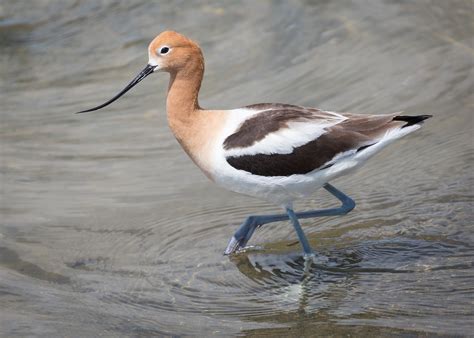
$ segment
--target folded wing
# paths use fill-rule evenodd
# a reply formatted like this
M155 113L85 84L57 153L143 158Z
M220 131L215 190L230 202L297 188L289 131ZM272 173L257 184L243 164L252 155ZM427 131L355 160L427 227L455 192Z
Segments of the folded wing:
M299 174L306 174L313 171L326 169L340 160L365 149L377 143L387 132L420 122L429 116L408 117L395 114L387 115L370 115L340 114L292 105L272 104L260 104L247 107L249 109L257 109L262 110L246 120L230 135L225 140L223 146L227 162L236 169L243 170L255 175L264 176L289 176Z

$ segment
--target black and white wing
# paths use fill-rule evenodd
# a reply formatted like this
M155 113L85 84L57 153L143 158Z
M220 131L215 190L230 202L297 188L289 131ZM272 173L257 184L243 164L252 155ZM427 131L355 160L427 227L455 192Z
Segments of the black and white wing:
M395 128L399 129L420 122L430 116L425 115L421 116L373 115L342 114L323 111L317 109L283 104L257 104L245 108L259 111L242 122L225 140L223 144L226 160L233 168L261 176L288 176L307 173L328 168L341 159L354 154L375 144L389 131Z

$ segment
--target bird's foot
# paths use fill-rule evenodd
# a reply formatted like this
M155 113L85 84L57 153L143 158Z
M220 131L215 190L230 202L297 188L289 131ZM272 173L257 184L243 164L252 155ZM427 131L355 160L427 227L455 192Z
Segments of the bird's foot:
M229 255L234 253L238 251L242 248L241 243L245 239L237 240L234 235L229 242L227 247L224 252L224 255Z
M245 249L247 244L255 230L262 225L255 218L251 216L246 220L236 232L229 242L225 251L224 250L224 255L229 255Z
M239 244L239 241L236 240L235 237L232 237L224 253L224 255L229 255L238 254L250 251L254 252L255 251L260 251L265 249L261 246L255 245L248 245L244 246Z

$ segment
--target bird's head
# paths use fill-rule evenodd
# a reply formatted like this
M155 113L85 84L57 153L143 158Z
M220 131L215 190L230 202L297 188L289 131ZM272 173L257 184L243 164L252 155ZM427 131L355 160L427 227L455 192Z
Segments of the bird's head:
M148 54L149 60L146 66L127 86L110 100L96 107L78 112L79 113L84 113L98 110L110 104L115 101L120 97L149 75L156 72L167 72L173 75L181 72L184 77L190 75L198 71L204 72L204 63L202 53L198 44L183 35L173 31L164 31L152 40L148 48Z
M155 67L154 71L163 71L173 73L182 70L192 62L202 61L202 53L200 47L193 41L183 35L173 31L165 31L158 35L149 45L148 50L149 60L148 64Z

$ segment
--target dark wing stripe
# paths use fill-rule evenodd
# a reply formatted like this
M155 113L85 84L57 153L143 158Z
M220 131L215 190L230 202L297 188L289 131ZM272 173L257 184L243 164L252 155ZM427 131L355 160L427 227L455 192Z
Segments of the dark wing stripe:
M243 123L237 131L226 138L224 142L224 149L228 150L232 148L248 147L263 139L266 135L288 127L287 123L290 121L307 120L315 119L315 115L311 111L297 110L269 110L258 114L244 121Z
M364 135L359 133L345 130L336 126L332 128L326 133L314 140L302 146L295 148L291 154L258 154L252 155L234 156L226 158L227 162L235 168L249 172L255 175L264 176L288 176L296 174L305 174L322 167L340 153L353 149L355 150L370 143L370 139Z
M237 131L226 138L223 144L224 149L228 150L234 148L239 148L248 147L263 139L266 135L288 127L288 122L295 121L313 120L334 119L334 115L325 112L314 108L307 108L298 106L283 104L273 104L263 103L244 107L248 109L262 110L262 112L255 115L244 121Z

